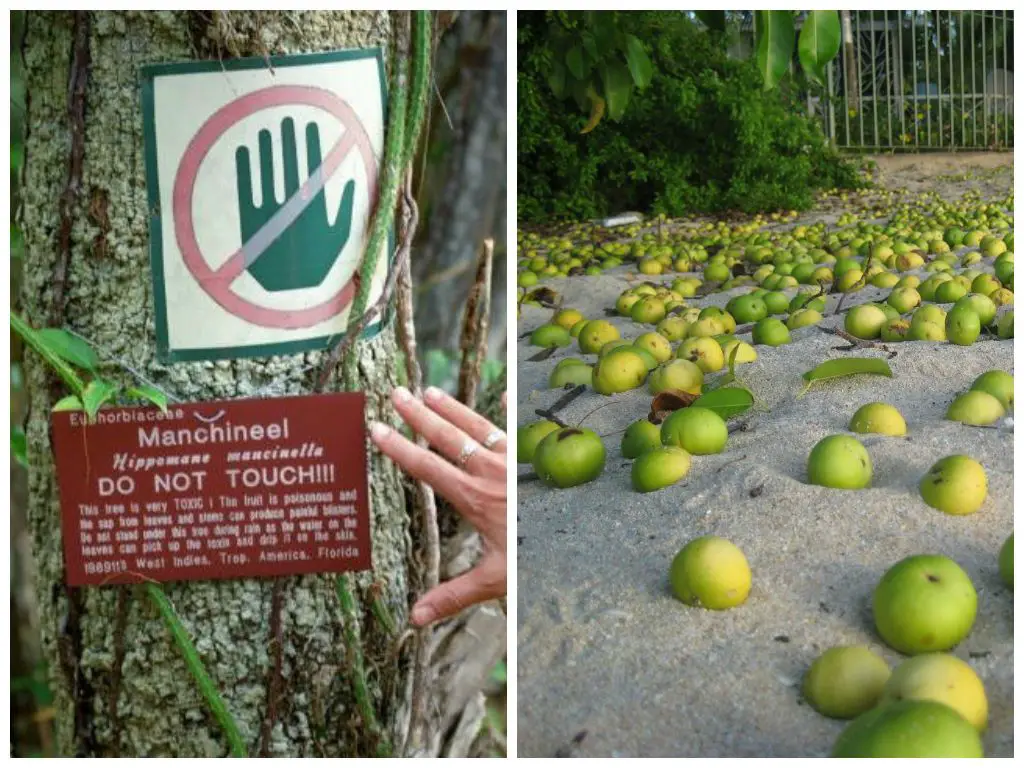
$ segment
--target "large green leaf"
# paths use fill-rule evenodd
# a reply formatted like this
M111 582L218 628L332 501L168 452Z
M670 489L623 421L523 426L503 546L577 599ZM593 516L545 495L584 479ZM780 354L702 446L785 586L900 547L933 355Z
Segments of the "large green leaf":
M727 419L746 411L753 405L754 397L749 390L739 387L726 386L703 394L692 403L690 407L701 407L710 409L718 413L723 419Z
M166 414L167 410L167 396L165 392L154 387L146 385L136 386L126 390L125 395L130 398L147 401L155 405Z
M112 382L101 379L94 379L87 384L82 397L82 403L87 414L90 420L94 418L101 407L115 397L119 389L117 385Z
M582 47L575 46L566 53L565 61L570 73L578 80L584 80L589 71Z
M803 378L808 382L800 395L802 396L815 382L859 374L868 374L892 377L892 371L885 359L879 358L840 358L827 361L820 364L813 369L803 374Z
M798 46L799 59L804 70L811 79L820 84L824 84L826 80L826 66L838 53L840 47L841 33L838 10L817 10L810 11L800 31Z
M794 24L792 11L757 11L758 23L758 36L756 56L757 65L764 80L764 88L768 90L775 87L787 73L794 48Z
M566 94L566 67L564 63L560 61L554 61L551 71L548 75L548 84L555 96L561 100Z
M617 121L621 119L624 114L630 98L633 85L633 78L626 66L617 62L609 62L601 68L603 87L608 114L611 119Z
M642 43L636 36L629 34L626 38L626 59L633 81L638 88L643 89L651 82L653 75L653 65Z
M89 344L79 337L63 329L57 328L44 328L36 331L36 336L52 353L69 362L81 368L94 372L100 363L99 357Z
M719 31L725 31L726 23L725 10L704 10L694 12L698 19L711 29Z

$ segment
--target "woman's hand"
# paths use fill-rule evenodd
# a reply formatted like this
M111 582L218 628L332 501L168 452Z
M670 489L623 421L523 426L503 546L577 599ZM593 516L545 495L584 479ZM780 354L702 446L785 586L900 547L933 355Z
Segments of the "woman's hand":
M424 481L452 503L456 510L475 527L483 539L484 553L479 563L471 570L433 588L416 603L411 614L413 624L421 626L449 617L474 604L505 596L507 587L506 540L507 514L506 435L486 419L437 388L427 388L422 403L402 386L392 392L395 408L409 426L447 459L420 447L384 424L373 423L370 435L376 446L414 478Z

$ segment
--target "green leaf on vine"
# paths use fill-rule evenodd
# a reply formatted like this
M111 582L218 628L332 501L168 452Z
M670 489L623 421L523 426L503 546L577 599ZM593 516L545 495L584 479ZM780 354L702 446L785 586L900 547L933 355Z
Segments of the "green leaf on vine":
M810 11L802 26L799 36L798 51L801 64L810 79L820 84L825 84L827 64L839 53L841 35L839 15L836 10L816 10Z
M601 70L604 94L609 117L615 121L621 120L629 102L633 86L633 79L626 66L617 62L611 62L604 65Z
M633 81L638 88L643 89L649 85L653 77L653 65L642 43L636 36L629 34L626 38L626 59Z
M757 65L763 77L765 90L769 90L777 86L788 71L794 48L794 19L791 11L762 11L757 12L758 22L758 36L756 56Z

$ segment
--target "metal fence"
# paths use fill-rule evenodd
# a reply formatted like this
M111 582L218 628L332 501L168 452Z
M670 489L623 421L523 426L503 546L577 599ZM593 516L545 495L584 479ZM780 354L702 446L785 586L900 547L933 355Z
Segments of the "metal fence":
M845 44L829 66L826 95L808 96L808 109L822 118L825 132L836 146L845 148L887 150L893 149L993 150L1013 148L1013 10L997 11L849 11L849 24L844 23L844 34L852 34L853 56L848 56Z

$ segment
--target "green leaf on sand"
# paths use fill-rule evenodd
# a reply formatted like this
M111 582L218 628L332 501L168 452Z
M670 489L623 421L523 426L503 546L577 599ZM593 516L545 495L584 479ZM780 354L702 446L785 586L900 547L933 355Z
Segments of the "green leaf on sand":
M692 403L690 407L703 407L714 411L725 420L749 410L754 402L754 397L749 390L739 387L722 387L702 395Z
M814 382L860 374L868 374L892 377L892 371L885 359L879 358L842 358L825 361L810 371L803 374L803 378L808 382L801 394L805 393Z

